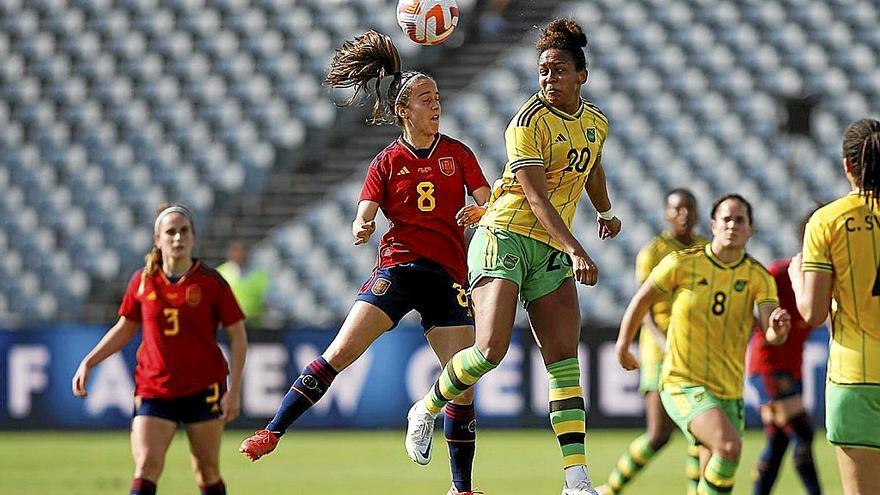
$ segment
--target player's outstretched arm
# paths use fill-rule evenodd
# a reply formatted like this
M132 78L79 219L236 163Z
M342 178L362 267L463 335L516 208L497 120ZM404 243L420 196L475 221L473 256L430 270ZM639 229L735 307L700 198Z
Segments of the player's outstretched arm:
M620 231L622 224L619 218L613 215L611 202L607 191L607 187L604 170L601 161L597 161L590 173L590 176L585 185L585 190L598 214L597 220L598 230L598 235L600 239L614 238Z
M375 230L375 218L379 208L379 204L373 201L365 200L359 201L356 217L352 225L352 232L354 239L354 246L362 245L367 243Z
M490 193L489 188L484 186L479 188L473 192L472 196L477 204L467 204L456 213L456 221L459 226L472 228L475 227L485 213L486 209L485 205L489 199Z
M74 395L81 397L87 396L86 386L92 369L108 357L122 349L133 337L140 323L121 317L81 362L72 379L72 390Z
M630 349L635 335L641 323L647 314L652 304L658 300L661 294L654 286L652 280L646 280L630 302L623 316L615 348L618 360L622 367L627 370L634 370L639 368L638 361Z

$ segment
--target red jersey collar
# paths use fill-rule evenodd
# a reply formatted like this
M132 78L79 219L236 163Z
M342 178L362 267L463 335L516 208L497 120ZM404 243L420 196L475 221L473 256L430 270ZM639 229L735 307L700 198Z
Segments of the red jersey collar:
M412 158L421 159L416 152L416 149L401 136L398 137L398 141L405 150L410 153L414 157ZM436 133L430 148L429 146L430 151L428 154L427 158L431 157L437 148L441 139L441 133Z
M201 263L200 259L195 259L191 268L180 277L176 282L172 283L161 269L158 271L161 279L165 285L172 286L179 285L183 283L188 276L196 271L200 267Z

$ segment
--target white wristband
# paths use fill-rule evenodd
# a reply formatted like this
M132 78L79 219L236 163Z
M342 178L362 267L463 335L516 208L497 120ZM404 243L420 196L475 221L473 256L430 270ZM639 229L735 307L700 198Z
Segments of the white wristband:
M598 212L598 218L603 219L601 220L609 221L614 218L613 208L609 207L609 209L603 212Z

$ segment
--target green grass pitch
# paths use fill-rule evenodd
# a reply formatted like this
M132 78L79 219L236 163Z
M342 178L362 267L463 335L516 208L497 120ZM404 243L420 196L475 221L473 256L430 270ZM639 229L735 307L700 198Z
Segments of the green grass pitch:
M251 432L230 430L224 438L221 462L222 470L230 495L304 494L338 495L377 495L381 494L444 495L449 485L448 457L442 437L436 437L434 459L429 467L418 467L410 461L403 450L403 431L313 431L288 433L275 452L253 465L237 452L237 444ZM4 432L0 433L0 494L58 495L118 495L127 493L132 473L132 465L127 434L123 432ZM490 495L557 495L560 491L559 451L549 430L486 430L479 432L475 474L476 485ZM675 439L636 480L625 493L629 495L659 495L684 494L684 440L678 434ZM588 433L587 446L588 463L595 482L604 480L621 451L638 432L598 430ZM172 444L159 485L159 494L168 495L199 493L192 478L186 438L180 433ZM842 494L833 450L818 432L814 447L825 495ZM763 443L761 431L749 431L746 436L743 457L738 473L734 494L751 494L751 471ZM787 457L774 493L789 495L804 493L790 461Z

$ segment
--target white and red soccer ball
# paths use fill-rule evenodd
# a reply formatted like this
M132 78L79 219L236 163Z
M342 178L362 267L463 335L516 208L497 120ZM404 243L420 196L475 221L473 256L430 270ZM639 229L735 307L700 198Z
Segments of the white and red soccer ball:
M457 24L459 16L459 9L455 0L399 0L397 8L397 21L401 28L413 42L422 45L437 45L446 41L453 32Z

